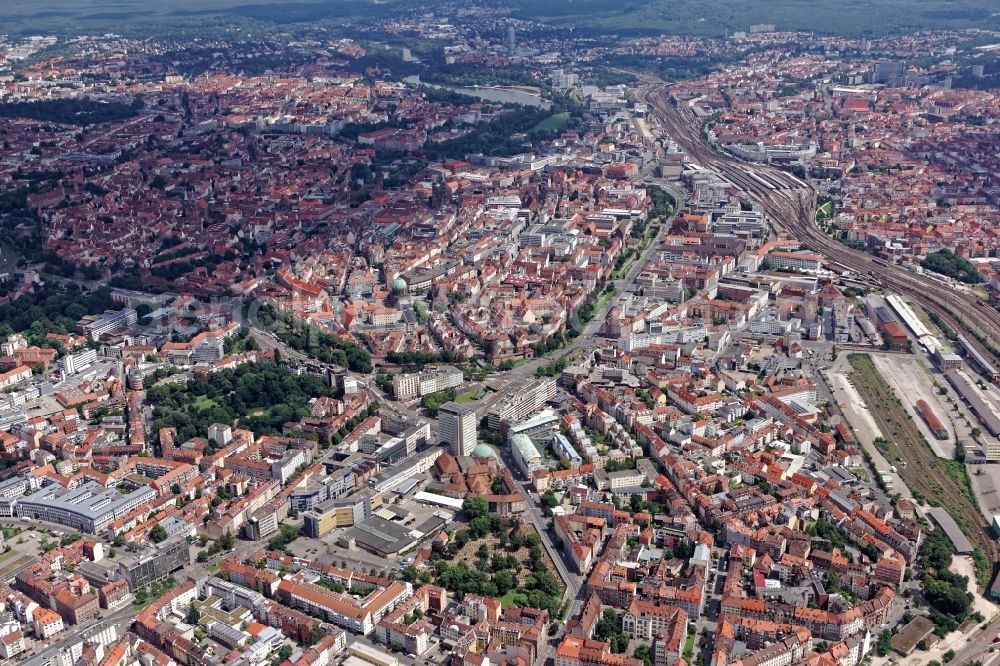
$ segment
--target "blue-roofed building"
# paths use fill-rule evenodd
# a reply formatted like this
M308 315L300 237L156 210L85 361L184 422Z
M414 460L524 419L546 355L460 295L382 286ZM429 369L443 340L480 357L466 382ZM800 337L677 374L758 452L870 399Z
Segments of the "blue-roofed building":
M573 469L577 468L583 463L582 458L567 438L561 434L556 434L552 446L557 456L562 460L568 461Z

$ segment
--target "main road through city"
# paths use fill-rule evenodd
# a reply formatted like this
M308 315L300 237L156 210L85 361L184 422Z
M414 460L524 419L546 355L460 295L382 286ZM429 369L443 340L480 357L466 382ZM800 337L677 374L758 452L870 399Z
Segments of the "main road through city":
M531 379L539 368L557 359L591 347L601 328L608 313L617 301L613 296L593 316L579 335L565 347L548 355L534 359L511 370L496 373L496 377L503 382L500 390L475 403L478 416L482 418L497 401L520 388ZM390 396L379 390L369 376L352 372L334 365L321 363L300 351L293 349L283 342L272 332L258 326L254 320L247 322L253 337L262 348L277 348L284 357L331 372L347 374L353 376L379 395L380 399L398 412L414 417L420 416L418 410L409 405L395 400ZM642 269L659 246L660 242L671 226L672 218L661 221L657 233L620 279L612 281L617 294L633 291L636 280ZM675 202L674 214L683 207L685 200L682 192L667 185L668 192ZM436 423L432 423L432 434L436 434Z
M618 294L630 292L634 289L636 279L657 248L671 225L672 218L661 221L657 233L621 278L612 282L616 295L608 299L585 326L580 335L564 348L550 355L534 359L509 371L496 374L504 381L501 389L492 395L476 403L477 415L482 418L491 406L532 379L536 370L558 358L584 350L591 349L608 313L615 304ZM526 519L537 527L545 547L566 586L564 599L570 603L568 618L577 613L583 600L581 593L584 578L569 569L562 555L562 549L555 543L546 527L547 521L530 493L529 483L523 480L521 490L526 499ZM277 348L286 357L307 365L317 366L327 371L344 372L360 380L394 410L412 417L422 416L413 406L397 401L380 391L370 377L327 364L321 364L299 351L292 349L271 332L254 326L254 322L249 322L252 336L264 348ZM668 192L675 202L674 214L684 206L684 193L667 185ZM538 663L544 663L550 657L554 648L551 644L539 654ZM436 421L432 421L432 439L437 435ZM500 458L512 468L511 460Z

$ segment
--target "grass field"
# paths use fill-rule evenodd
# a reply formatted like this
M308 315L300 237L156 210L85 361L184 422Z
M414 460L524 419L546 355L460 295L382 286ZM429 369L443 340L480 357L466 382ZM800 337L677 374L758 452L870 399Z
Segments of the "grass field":
M595 304L594 308L595 316L600 313L610 300L616 296L617 290L610 292L602 292Z
M695 637L693 634L689 634L686 639L685 644L683 655L686 660L690 661L694 651L694 645Z
M559 131L563 129L570 120L570 113L566 112L554 114L537 123L534 129L540 131Z
M475 397L478 393L481 388L477 386L467 391L460 393L456 395L455 402L460 403L466 403L474 401Z
M204 409L210 409L218 404L213 399L203 395L197 397L193 405L194 408L199 410Z
M957 522L972 542L986 554L988 561L994 561L996 553L996 544L974 497L964 464L938 458L867 354L853 354L848 357L853 370L851 377L858 391L867 404L880 430L891 443L879 447L890 462L905 461L907 466L898 466L899 475L915 496L921 496L931 505L943 507Z
M9 552L13 555L5 556L0 567L0 576L7 578L12 577L15 572L20 568L26 566L37 558L25 553L20 553L13 550Z
M515 606L514 599L516 590L509 590L506 594L499 598L499 602L500 601L503 608L507 608Z
M640 252L646 250L659 230L659 224L649 224L645 230L640 248Z
M834 211L833 202L828 201L821 206L817 208L816 213L816 220L824 220L828 219L833 216Z

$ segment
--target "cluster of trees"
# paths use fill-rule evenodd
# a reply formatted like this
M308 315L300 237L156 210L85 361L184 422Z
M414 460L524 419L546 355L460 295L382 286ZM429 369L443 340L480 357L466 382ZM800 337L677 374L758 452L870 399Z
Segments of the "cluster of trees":
M64 333L72 330L78 320L89 314L99 313L109 309L116 309L122 307L110 298L110 289L104 288L91 291L85 291L75 284L48 283L36 286L34 291L22 295L12 301L0 304L0 335L6 335L13 332L26 332L44 338L45 332L59 332Z
M954 547L941 529L930 531L919 553L922 566L921 587L924 596L931 608L930 618L936 624L936 632L942 635L957 628L968 616L973 599L967 588L967 577L952 573L949 569L954 551Z
M645 389L636 389L636 395L639 399L643 401L647 408L652 409L655 407L655 401L649 391Z
M256 341L250 334L249 330L245 327L241 327L236 335L228 337L224 340L224 354L229 355L257 350L258 346Z
M946 322L936 313L924 307L924 311L928 316L932 322L942 333L946 338L953 341L957 340L958 335L950 325Z
M488 571L471 567L463 562L452 564L442 559L434 560L434 571L437 584L457 595L472 594L481 594L487 596L502 597L510 593L514 605L546 609L554 616L559 612L562 590L559 578L543 566L532 569L530 573L524 577L522 586L517 583L521 567L519 562L516 568L505 567L505 558L494 557L491 565L503 567Z
M652 666L653 658L649 644L641 644L635 648L633 655L634 657L643 661L644 666Z
M897 630L894 626L893 628L885 630L880 634L876 644L876 654L882 657L889 655L892 649L891 644L891 640Z
M264 305L256 313L256 318L259 323L275 333L285 344L322 362L348 368L352 371L366 374L372 372L373 366L369 351L350 339L342 338L309 325L296 321L293 315L282 313L270 305Z
M422 396L421 401L421 405L430 417L437 417L440 407L447 402L455 400L457 393L453 387L445 390L439 391Z
M624 508L634 513L647 513L652 515L668 513L667 507L657 502L643 499L641 495L637 494L631 494L628 507L623 507L617 495L612 497L612 501L618 509Z
M224 254L210 254L194 260L182 260L155 267L149 271L152 275L169 281L173 281L194 271L199 268L204 267L211 273L221 263L235 259L239 256L232 250Z
M27 186L9 190L0 194L0 232L4 244L18 251L29 261L37 260L42 251L42 223L36 212L27 205L27 194L36 193L41 189L37 183L33 182ZM5 289L4 285L0 285L0 290Z
M559 609L562 592L561 581L549 570L538 534L519 534L514 521L489 515L487 500L481 497L474 497L466 500L463 506L463 513L469 521L469 527L455 532L447 547L436 541L432 546L433 566L433 578L437 584L458 595L470 593L501 597L510 593L515 605L544 608L554 615ZM499 548L504 551L491 554L488 546L484 543L478 548L475 569L464 562L449 563L472 539L479 539L491 533L497 537ZM403 572L404 579L411 581L418 580L418 574L412 566ZM523 549L529 550L526 565L514 554ZM529 571L522 575L525 566ZM429 576L423 582L431 582Z
M485 85L490 86L503 85L539 86L543 83L533 76L527 69L520 67L489 66L475 63L456 63L440 69L421 73L421 80L429 82L463 86Z
M927 255L928 256L920 263L923 268L942 274L967 284L979 284L983 279L973 264L966 259L958 256L948 249L943 249Z
M464 362L463 358L456 355L452 352L448 350L443 350L439 352L389 352L386 356L387 362L400 365L422 367L429 364Z
M270 550L282 552L287 552L287 546L301 536L301 530L296 526L283 524L280 525L279 534L270 540L269 545Z
M595 289L576 310L569 325L569 329L570 337L575 337L582 333L586 324L592 320L596 313L596 307L600 296L599 292ZM609 283L603 287L603 293L608 294L613 293L615 289L614 285Z
M139 274L138 270L133 268L123 270L108 281L109 286L117 288L141 291L145 290L150 293L157 294L162 293L166 290L161 286L146 286Z
M174 238L170 238L164 240L161 244L161 253L155 256L150 262L154 265L167 262L197 253L201 251L198 247L193 245L170 252L164 252L163 249L169 249L176 246L178 239ZM156 179L154 179L153 186L158 187Z
M424 160L411 155L405 152L393 150L378 150L373 158L371 167L372 173L372 179L366 179L366 182L372 182L375 173L388 172L389 175L384 178L383 185L388 188L397 188L409 184L414 177L426 168L427 164Z
M162 581L154 583L147 587L137 589L134 595L134 605L141 606L162 596L178 584L177 579L171 575Z
M82 275L85 280L97 280L101 275L101 267L105 259L100 259L98 263L92 264L87 264L79 267L71 261L67 260L53 252L41 252L35 256L39 261L44 261L43 272L53 275L59 275L63 277L71 278L76 276L78 272Z
M463 94L446 88L429 86L419 86L418 89L423 93L424 97L428 102L442 104L449 104L457 106L464 106L479 102L479 99L472 96Z
M155 543L159 543L167 539L168 535L165 529L161 524L157 524L150 530L149 535L150 540Z
M556 131L537 126L559 110L554 108L550 111L529 107L509 110L488 123L484 123L465 135L436 144L427 144L423 150L428 159L435 161L450 159L463 159L466 155L480 153L491 156L508 157L523 152L540 143L556 138L560 132L574 129L579 125L580 117L572 114L564 129Z
M625 470L635 470L637 462L635 458L625 457L627 458L614 458L607 460L605 469L609 472L613 472Z
M13 102L0 105L0 117L17 118L28 118L36 120L84 126L98 123L120 121L134 116L142 106L142 102L137 98L133 104L129 105L116 102L103 102L84 97L77 99L56 99L31 102Z
M376 385L386 393L389 394L393 394L393 388L392 375L384 370L380 369L376 371Z
M831 546L845 552L846 557L851 558L851 554L845 550L850 546L857 548L871 560L875 561L880 557L877 548L871 544L858 544L847 531L821 517L817 522L806 527L805 532L811 536L815 536L830 542Z
M618 256L615 263L615 272L619 272L626 264L632 257L635 253L635 249L629 248Z
M602 87L612 86L622 84L633 84L638 81L638 77L628 72L608 67L595 67L584 75L584 80L587 84Z
M551 489L544 492L540 497L541 502L545 516L551 516L554 508L560 503Z
M419 63L406 61L402 57L402 50L398 48L372 42L367 40L365 44L366 54L354 61L354 67L364 69L374 68L383 71L383 75L389 73L396 77L404 77L414 75L422 75L425 67ZM427 56L422 52L418 57L422 60ZM373 9L378 5L372 4Z
M612 608L606 608L603 612L594 629L594 637L598 640L609 643L613 653L621 654L627 651L629 640L629 635L622 631L622 617Z
M197 561L201 563L220 553L232 550L235 544L235 538L230 531L226 531L219 539L215 541L205 550L198 552Z
M652 58L642 55L623 55L615 53L614 60L605 60L603 64L610 66L616 66L633 71L649 72L667 80L680 80L705 76L717 67L717 61L725 59L732 60L736 58L723 58L716 56L710 58L703 56L667 56Z
M315 582L316 584L332 591L342 594L348 591L347 587L341 582L324 578L321 578Z
M278 432L284 423L299 420L309 412L309 401L317 397L334 395L333 390L318 377L309 374L297 375L273 363L252 363L214 373L202 378L192 378L186 383L171 383L154 386L147 391L147 399L154 408L153 433L164 427L176 427L179 442L198 436L203 436L212 422L233 425L238 418L241 426L260 434Z
M542 356L547 353L561 348L565 346L567 342L566 337L562 331L558 331L545 340L536 343L531 346L536 357Z
M368 133L394 126L387 122L385 123L347 123L340 131L337 135L341 138L352 141L356 141L359 135ZM353 177L359 177L357 174ZM352 168L352 175L354 173Z
M470 522L478 518L490 518L489 513L489 508L487 500L483 497L479 496L476 496L465 499L462 506L462 511L465 516Z
M569 366L571 361L568 355L565 355L537 369L535 373L536 377L555 377L559 375Z

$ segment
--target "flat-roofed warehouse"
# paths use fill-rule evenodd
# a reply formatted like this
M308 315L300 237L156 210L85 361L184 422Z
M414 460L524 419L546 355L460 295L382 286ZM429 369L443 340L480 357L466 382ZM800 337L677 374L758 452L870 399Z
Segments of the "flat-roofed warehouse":
M926 509L925 513L930 519L943 530L955 548L957 554L964 555L972 554L974 549L973 545L962 531L954 519L943 508L935 507Z
M445 524L445 519L434 516L415 527L411 528L394 523L379 516L372 516L347 529L338 542L342 547L358 547L383 557L398 554L408 549L427 534L435 531Z

